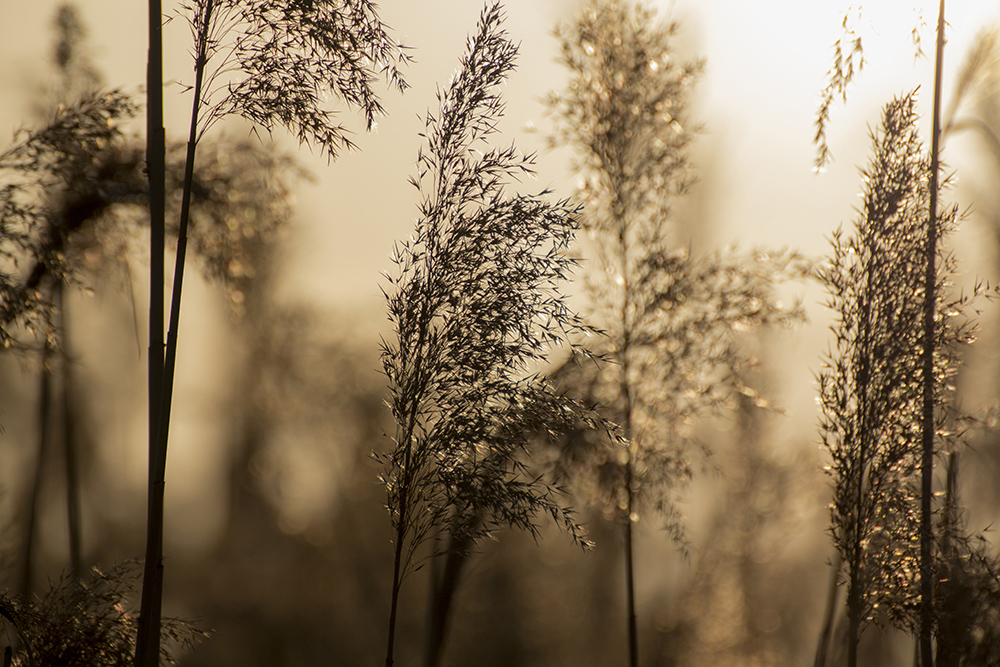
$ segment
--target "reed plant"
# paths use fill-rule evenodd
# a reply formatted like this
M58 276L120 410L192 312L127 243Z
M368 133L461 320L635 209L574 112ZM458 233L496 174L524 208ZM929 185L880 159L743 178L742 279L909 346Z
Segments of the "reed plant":
M25 595L31 590L33 557L42 473L58 437L64 446L71 569L80 574L80 527L74 434L67 426L57 433L55 412L71 420L72 408L66 388L72 385L69 360L65 357L65 285L79 282L79 268L72 239L96 215L100 215L117 193L100 191L107 168L106 157L121 149L125 142L120 125L134 115L136 107L124 92L90 90L65 99L48 111L42 128L20 130L11 146L0 155L0 280L0 341L5 349L37 356L39 369L38 438L37 461L26 504L20 589ZM70 72L70 57L64 53L63 72ZM53 400L58 388L62 401Z
M513 145L503 148L492 146L505 107L499 90L514 67L517 48L502 29L503 13L498 2L485 7L452 82L438 94L439 109L426 115L425 145L419 152L413 184L420 194L419 216L413 236L397 245L392 259L396 267L385 290L393 337L383 342L382 365L389 384L389 404L397 425L391 448L379 454L395 546L386 665L393 665L399 592L405 578L421 560L420 547L437 536L453 550L469 551L478 540L507 527L537 534L537 517L549 514L579 540L584 538L570 511L561 506L556 489L528 468L527 453L535 434L574 424L579 411L574 403L556 393L537 369L554 349L579 335L593 333L570 309L561 290L575 263L568 252L578 225L578 208L567 201L549 201L547 191L536 195L512 195L506 190L512 181L531 174L532 157L521 155Z
M178 229L178 239L166 342L162 339L164 277L163 268L165 149L162 121L162 12L159 0L149 0L150 44L148 74L148 159L150 182L151 254L149 392L149 484L146 563L135 664L139 667L155 667L162 585L163 490L192 191L197 145L208 129L222 119L235 114L267 132L279 127L289 129L301 143L315 145L332 160L344 149L353 148L346 128L334 121L334 112L323 104L324 96L331 94L362 114L369 130L383 110L373 82L380 75L400 91L406 87L400 68L408 59L404 49L390 37L372 2L365 0L332 1L266 0L191 0L180 7L192 30L195 74Z
M623 525L629 662L634 667L639 663L633 558L633 526L647 507L660 517L673 538L683 544L684 533L676 499L692 473L692 450L701 447L695 435L695 420L735 406L737 396L745 395L762 407L766 402L744 380L752 359L739 344L739 333L761 325L788 325L802 318L801 309L784 306L774 287L783 280L808 276L811 263L794 251L723 252L695 257L685 246L672 209L694 181L688 152L697 128L688 115L688 100L702 63L680 61L673 52L678 23L663 23L642 2L589 2L572 23L559 28L562 60L571 74L567 88L550 96L549 106L558 124L551 145L571 147L582 184L577 196L584 205L581 248L593 262L584 277L592 308L591 323L609 334L589 341L587 353L612 361L600 366L576 354L552 374L557 386L620 426L628 446L594 432L564 439L552 460L556 479L582 492Z
M5 259L0 276L0 334L6 348L38 358L39 380L38 456L26 506L20 591L26 595L33 586L34 540L40 484L46 472L60 456L65 462L70 569L76 575L83 575L81 516L78 467L80 440L73 369L79 360L69 341L72 318L69 313L74 290L91 290L104 281L116 283L131 297L132 275L140 243L148 226L146 177L142 172L142 141L125 130L138 107L122 90L106 91L102 76L86 57L85 28L72 6L64 5L57 10L54 62L58 76L56 87L45 91L37 104L44 123L39 129L22 129L0 159L4 203L0 216L0 243ZM205 277L223 288L236 318L242 313L245 294L254 276L252 245L273 242L290 216L288 200L291 180L305 174L291 159L257 142L224 140L204 143L192 184L193 248ZM184 148L172 143L166 151L167 207L174 218L182 195ZM175 223L166 230L169 237L177 234Z
M959 345L972 340L970 320L959 320L970 300L950 292L954 258L940 246L956 224L956 210L941 207L940 147L945 134L970 126L968 120L956 120L956 111L983 78L989 75L995 39L981 38L958 74L955 97L942 121L942 76L945 35L945 2L938 2L931 144L926 156L917 138L913 93L886 105L881 128L873 137L873 158L865 173L865 204L851 240L835 235L831 272L826 275L832 306L839 314L836 349L820 378L824 419L820 427L833 458L835 489L832 530L848 573L848 664L857 665L857 645L863 623L886 618L914 633L921 665L934 665L934 636L940 645L949 641L938 624L940 595L935 591L947 522L935 526L933 474L935 458L950 445L947 419L954 416L953 395ZM831 101L836 94L846 99L846 87L860 69L863 56L860 38L854 38L850 56L845 57L842 42L837 42L835 59L817 116L817 166L822 167L830 156L824 137Z
M75 102L57 107L41 128L20 130L12 145L0 155L0 169L5 181L0 188L0 261L4 262L0 276L0 341L4 348L27 350L45 333L50 301L47 286L50 280L66 281L72 272L66 261L67 237L94 211L101 208L101 203L83 193L67 203L67 218L56 225L50 218L53 193L69 191L78 186L82 175L96 177L101 155L122 142L121 123L135 114L135 105L127 94L119 90L86 93Z
M914 627L920 600L920 467L922 451L924 301L926 256L927 160L918 135L914 93L887 104L879 130L873 134L873 157L863 173L863 203L851 237L835 232L832 256L823 276L836 317L834 345L819 376L823 443L830 450L834 492L831 532L843 559L848 585L848 665L857 665L857 645L864 622L886 619L901 627ZM957 361L954 345L967 332L950 325L964 301L946 303L936 300L935 403L940 417ZM944 254L934 283L938 295L948 288L954 259ZM956 214L954 208L940 220L943 232L954 229Z

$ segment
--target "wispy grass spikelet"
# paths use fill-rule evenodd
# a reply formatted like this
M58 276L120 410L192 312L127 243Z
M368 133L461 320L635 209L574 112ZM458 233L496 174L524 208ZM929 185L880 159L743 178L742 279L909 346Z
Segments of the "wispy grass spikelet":
M827 82L821 94L821 99L814 123L816 130L813 142L818 149L814 165L817 171L822 170L833 158L828 145L826 132L830 121L830 115L836 99L846 102L849 86L862 71L865 65L864 50L861 36L856 32L851 19L851 9L844 14L842 21L843 35L834 42L834 53L833 62L826 75ZM919 32L914 31L914 38L919 38ZM856 11L860 20L860 6Z

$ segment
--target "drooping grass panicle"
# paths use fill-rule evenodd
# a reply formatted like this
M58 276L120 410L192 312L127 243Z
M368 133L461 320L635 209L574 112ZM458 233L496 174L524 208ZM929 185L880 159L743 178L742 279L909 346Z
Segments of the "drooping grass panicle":
M371 0L192 0L182 5L195 37L195 53L204 57L206 77L202 92L203 119L199 136L221 118L235 113L268 132L279 126L289 128L302 144L315 145L332 159L342 150L354 147L346 127L334 121L337 112L325 103L330 95L360 112L369 131L385 111L373 85L379 76L401 91L407 87L401 68L410 60L405 47L393 41Z
M120 124L135 114L136 109L129 96L117 90L88 93L72 104L59 106L41 129L19 131L12 146L0 154L0 173L5 178L0 190L0 342L5 348L18 345L19 331L37 335L44 330L41 313L49 309L42 282L46 280L67 280L71 272L66 262L67 238L92 213L91 208L102 207L97 197L78 197L79 201L63 202L68 214L55 220L53 199L78 187L81 176L95 178L102 168L104 158L122 139Z
M0 162L6 181L0 190L2 201L0 254L6 268L0 274L3 327L0 331L6 346L29 346L44 329L39 314L48 302L48 286L54 282L93 284L102 280L121 281L125 289L131 290L132 272L148 222L141 146L117 124L135 111L127 97L116 98L119 110L102 111L103 101L92 107L95 98L84 97L80 103L97 117L72 129L63 119L37 132L22 131L17 143L6 151ZM235 317L241 312L243 293L254 274L251 245L274 241L290 219L289 190L293 181L308 175L289 158L255 142L226 140L203 144L193 184L192 224L191 235L194 251L207 278L225 289ZM183 146L167 147L168 210L177 213L184 166ZM59 113L76 113L75 107L64 107ZM86 138L74 137L75 132L94 133ZM178 226L171 224L167 232L175 236Z
M393 289L387 292L389 317L396 330L396 340L383 342L383 366L390 385L392 411L400 427L392 455L383 457L394 520L399 520L399 507L420 498L431 524L414 526L419 541L453 509L487 503L496 522L527 527L535 479L515 484L520 466L512 454L527 442L528 429L511 427L510 415L538 420L537 409L558 400L531 371L556 344L587 329L570 311L558 289L575 263L567 252L576 226L576 208L565 201L551 202L542 196L507 196L503 187L532 161L510 148L472 150L495 131L503 106L497 88L513 68L516 49L499 27L503 14L495 4L484 12L477 35L472 39L457 76L439 96L440 114L427 116L427 147L420 152L416 184L422 198L415 236L396 247L397 274L388 278ZM498 481L517 491L505 501L479 493L481 485ZM498 480L485 479L479 466L509 468Z
M833 62L826 75L827 82L820 96L820 104L816 113L814 124L816 130L813 141L817 149L814 165L817 171L822 170L833 158L827 142L827 131L833 106L838 98L845 103L847 99L848 89L863 69L865 64L864 49L861 35L856 32L850 9L844 15L841 25L843 32L842 36L835 41ZM856 20L860 20L861 6L856 9L857 15ZM919 32L915 30L913 34L915 38L919 38ZM919 51L919 41L915 45Z

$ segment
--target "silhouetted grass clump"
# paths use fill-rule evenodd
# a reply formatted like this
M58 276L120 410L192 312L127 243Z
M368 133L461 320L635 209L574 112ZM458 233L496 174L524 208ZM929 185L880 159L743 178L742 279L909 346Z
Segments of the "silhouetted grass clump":
M7 626L6 637L15 645L5 647L12 665L16 667L120 667L131 664L137 628L137 617L127 609L138 582L138 567L135 563L115 567L105 573L95 569L85 581L74 577L65 577L55 582L42 597L27 599L0 595L0 622ZM173 665L176 651L189 649L205 634L186 621L164 618L160 662Z

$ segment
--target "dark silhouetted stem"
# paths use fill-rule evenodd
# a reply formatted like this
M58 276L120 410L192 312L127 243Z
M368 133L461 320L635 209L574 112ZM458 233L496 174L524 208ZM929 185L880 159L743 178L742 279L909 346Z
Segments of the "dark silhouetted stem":
M164 292L165 202L165 135L163 125L162 36L162 9L160 0L149 0L148 11L149 43L147 70L147 142L146 158L149 187L150 243L150 295L148 369L148 469L147 530L145 560L134 663L134 667L159 667L160 604L162 585L162 542L163 486L156 484L160 419L162 397L164 344L163 340Z
M638 667L638 653L637 620L635 600L632 515L633 509L632 473L633 467L631 449L630 447L629 459L626 465L626 478L627 512L625 519L625 552L626 584L628 619L629 661L630 667Z
M818 644L814 667L827 667L827 657L831 640L833 633L836 615L836 605L840 570L842 562L842 556L838 548L835 554L834 562L832 566L832 574L822 628Z
M946 464L946 485L943 515L940 526L940 552L939 559L944 569L938 579L952 581L962 568L962 559L952 537L958 534L959 524L958 495L958 476L959 454L956 450L948 453ZM961 635L966 628L956 633L954 627L938 627L935 651L935 662L937 667L959 667L961 659Z
M920 591L919 636L921 667L933 667L932 641L934 620L933 601L934 586L933 581L934 565L932 559L932 507L935 424L934 410L936 402L934 368L936 293L936 263L938 228L937 220L939 156L941 89L944 42L944 0L940 0L937 27L937 46L936 50L929 206L926 245L925 295L924 314L922 448L921 469Z
M405 535L404 525L402 521L405 517L405 506L401 505L400 510L400 521L397 528L395 544L393 578L387 644L386 667L392 667L393 663L394 642L398 608L398 601L401 584L401 570L403 543Z
M861 600L860 583L855 581L860 574L860 567L852 564L852 578L849 585L848 602L848 667L856 667L857 663L860 628L861 619L860 614Z
M866 471L869 454L869 436L872 426L872 400L870 386L870 362L869 353L861 354L860 362L855 382L855 392L859 401L860 422L855 471L854 526L850 545L851 553L849 558L848 619L848 667L856 667L864 600L864 591L861 583L863 551L862 544L864 537L866 488ZM872 249L864 258L866 282L862 300L859 326L863 350L871 350L873 345L872 323L872 303L875 298L876 282L876 258ZM863 239L864 244L873 249L877 242L875 238ZM870 208L865 214L871 221L878 213Z
M432 576L430 612L428 618L427 643L425 647L424 667L438 667L441 661L453 604L462 573L469 560L469 552L473 545L471 537L451 535L447 553L440 557L435 558L435 566ZM443 558L443 567L439 564Z
M398 599L402 582L404 541L407 535L411 486L415 477L411 468L413 455L413 436L417 423L417 416L422 396L419 389L415 389L409 398L408 413L404 437L399 441L405 443L403 462L399 484L399 514L396 531L391 603L387 642L386 667L392 667L393 660L395 632L398 610ZM423 359L422 354L427 333L427 326L423 325L419 328L417 342L413 352L413 387L420 387L423 373ZM421 315L419 321L423 324L429 322L431 314L426 298L421 304ZM432 279L432 271L428 270L428 282Z
M618 239L623 283L620 322L622 328L619 355L621 367L621 389L624 401L624 427L628 450L625 471L626 512L625 521L625 564L627 617L627 624L630 667L638 667L639 660L638 654L637 620L635 598L633 545L634 481L634 460L632 400L632 388L630 382L630 355L632 327L633 323L630 319L630 311L632 283L629 268L629 252L628 225L623 217L618 216L619 235ZM624 173L624 166L617 173Z
M58 281L54 288L54 302L60 315L60 320L62 351L61 367L62 371L62 398L63 444L65 460L67 516L71 576L78 578L82 577L80 495L75 415L72 402L73 378L69 347L69 325L64 284Z
M386 667L392 667L399 594L402 582L403 567L402 569L404 542L407 532L410 481L412 480L411 469L412 442L419 402L418 397L413 397L407 422L406 443L400 484L399 503L399 515L396 530L391 602L387 642ZM420 375L421 359L419 355L424 340L424 330L421 329L416 350L415 377Z
M196 79L193 94L190 134L187 151L171 305L169 329L158 387L150 393L151 429L155 423L150 448L150 474L146 561L140 617L140 634L137 646L136 667L156 667L159 661L160 616L162 605L163 573L162 557L165 475L165 470L174 374L188 227L202 85L207 58L208 32L214 2L208 0L196 44ZM158 34L159 48L157 52L160 114L162 112L162 43ZM148 88L153 89L153 30L151 25L150 71ZM161 281L158 326L162 337L162 285ZM154 413L152 402L158 400ZM151 329L154 315L151 311ZM159 124L162 131L162 115ZM143 627L143 615L147 619Z
M415 397L411 405L411 412L407 423L406 444L400 484L399 503L399 515L396 530L390 614L388 630L386 667L392 667L399 594L402 582L402 565L404 542L406 536L408 515L410 470L412 446L412 436L416 421L416 413L418 402ZM417 348L416 371L414 375L419 376L420 362L419 352L423 341L423 330L421 330Z
M48 322L43 349L39 387L38 420L39 424L37 458L32 485L29 493L23 549L23 564L20 594L25 597L30 595L32 586L35 545L42 485L44 478L45 463L48 457L48 444L50 439L51 415L51 347L49 342L51 322Z
M208 0L205 6L200 33L197 37L196 73L183 185L182 198L171 300L170 318L166 345L161 410L161 426L159 433L160 477L165 466L178 342L179 324L185 267L195 159L198 136L198 121L205 67L207 62L208 29L210 25L214 4L213 0Z

